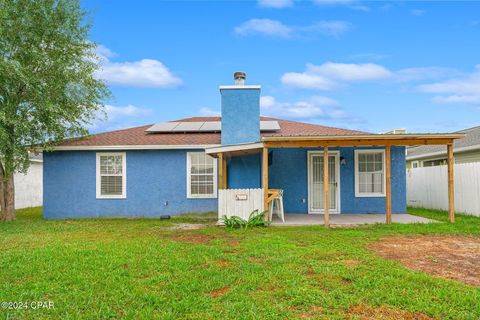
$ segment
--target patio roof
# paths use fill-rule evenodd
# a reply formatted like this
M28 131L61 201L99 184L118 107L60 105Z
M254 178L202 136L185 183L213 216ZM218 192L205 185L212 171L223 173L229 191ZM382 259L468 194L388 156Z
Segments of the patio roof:
M218 159L219 163L218 179L219 183L219 189L227 189L227 164L226 159L229 157L257 153L262 153L262 187L264 194L264 208L268 208L268 204L271 200L269 186L269 175L268 170L269 148L322 148L324 160L323 179L324 191L324 223L327 227L330 223L328 210L329 206L328 187L329 176L328 159L329 147L354 146L385 146L385 172L386 188L385 192L386 212L386 223L392 223L391 198L391 146L431 145L446 145L448 160L448 186L449 218L450 222L454 223L454 190L453 167L453 140L463 138L465 134L457 133L411 134L359 134L351 135L318 135L294 136L287 135L263 136L260 142L206 148L206 153Z
M353 135L331 136L275 136L263 137L262 141L265 147L314 147L337 146L382 146L389 145L400 146L423 145L443 145L453 143L454 139L464 138L464 134L440 133L438 134L375 134Z
M288 135L282 136L266 136L262 137L261 142L246 143L240 144L216 146L205 149L206 153L216 158L221 154L225 157L238 156L259 153L265 148L308 147L330 147L353 146L384 146L388 145L393 146L432 145L445 145L453 143L454 139L464 138L463 134L440 133L442 134L373 134L351 135L341 135L337 136L327 135L297 136L292 136Z

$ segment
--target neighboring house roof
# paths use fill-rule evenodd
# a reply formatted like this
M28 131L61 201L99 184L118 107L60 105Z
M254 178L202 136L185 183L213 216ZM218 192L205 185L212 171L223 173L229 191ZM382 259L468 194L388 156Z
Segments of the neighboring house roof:
M72 147L85 147L108 146L176 146L180 147L185 146L200 146L217 145L221 143L221 133L204 132L188 133L149 133L144 131L153 125L152 124L143 126L103 133L81 138L69 139L62 142L57 149ZM365 132L331 127L273 118L261 117L261 120L269 120L278 121L280 126L280 130L273 132L263 132L261 136L323 136L330 135L334 136L343 135L357 135L368 134ZM175 122L221 121L220 117L193 117L177 120Z
M463 139L458 139L454 141L454 152L462 152L467 151L480 150L480 126L475 127L453 132L456 133L461 133L466 135ZM445 145L427 145L421 146L411 147L407 149L407 160L411 160L425 158L429 157L436 156L446 155L447 151Z

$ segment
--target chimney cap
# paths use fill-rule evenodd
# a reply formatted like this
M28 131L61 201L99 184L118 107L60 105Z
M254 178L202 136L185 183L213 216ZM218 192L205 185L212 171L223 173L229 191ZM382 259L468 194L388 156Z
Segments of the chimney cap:
M246 78L246 73L242 71L236 71L238 72L234 72L234 80L245 80Z

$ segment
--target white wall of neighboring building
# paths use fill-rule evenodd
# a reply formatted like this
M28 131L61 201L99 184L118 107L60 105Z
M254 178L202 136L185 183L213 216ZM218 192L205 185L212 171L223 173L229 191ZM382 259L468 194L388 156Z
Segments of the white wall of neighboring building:
M18 209L32 207L42 206L43 194L43 161L32 161L29 169L27 174L18 173L14 175L15 193L15 208Z

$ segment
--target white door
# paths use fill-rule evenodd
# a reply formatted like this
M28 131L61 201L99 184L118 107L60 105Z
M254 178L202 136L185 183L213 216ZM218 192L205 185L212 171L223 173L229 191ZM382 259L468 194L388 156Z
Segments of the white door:
M308 177L309 209L309 213L323 213L324 205L324 194L323 173L324 165L323 152L310 151L308 154ZM340 173L339 166L339 151L331 151L329 154L329 213L339 213L340 193L339 177Z

